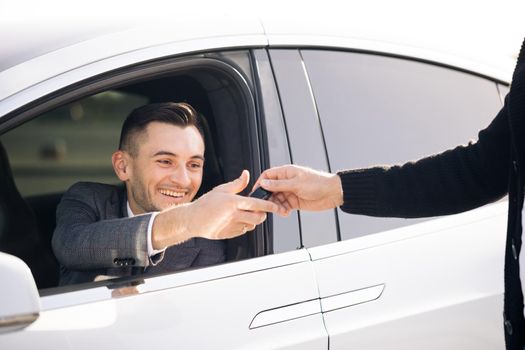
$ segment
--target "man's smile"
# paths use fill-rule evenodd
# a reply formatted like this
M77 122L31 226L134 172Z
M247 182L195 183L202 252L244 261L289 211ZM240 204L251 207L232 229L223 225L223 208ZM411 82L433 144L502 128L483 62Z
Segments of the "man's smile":
M159 192L163 195L168 196L174 198L183 198L186 194L189 191L185 190L181 191L182 190L173 190L163 189L159 189Z

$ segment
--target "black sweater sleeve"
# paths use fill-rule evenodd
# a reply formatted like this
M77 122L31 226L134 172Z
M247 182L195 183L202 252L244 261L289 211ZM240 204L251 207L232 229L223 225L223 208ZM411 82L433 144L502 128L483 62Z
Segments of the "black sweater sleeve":
M488 127L479 132L477 142L455 148L436 155L427 157L415 162L410 162L400 166L382 167L343 171L339 172L342 182L345 203L340 207L345 212L375 216L403 217L408 218L443 215L456 213L475 208L498 199L507 192L508 175L510 158L510 139L506 101L505 105Z

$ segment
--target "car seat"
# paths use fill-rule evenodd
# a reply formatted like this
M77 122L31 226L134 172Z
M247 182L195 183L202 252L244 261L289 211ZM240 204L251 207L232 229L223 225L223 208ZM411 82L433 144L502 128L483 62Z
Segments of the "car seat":
M58 285L58 264L52 252L48 249L40 236L35 216L33 211L22 197L15 184L7 154L2 144L0 142L0 251L17 256L21 259L28 265L32 272L39 289Z

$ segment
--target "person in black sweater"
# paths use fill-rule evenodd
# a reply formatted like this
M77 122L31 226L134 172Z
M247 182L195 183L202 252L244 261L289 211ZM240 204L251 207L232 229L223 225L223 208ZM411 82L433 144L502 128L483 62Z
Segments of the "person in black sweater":
M524 195L525 171L525 39L520 51L511 86L503 107L488 127L479 132L477 142L462 146L400 166L378 167L340 171L336 174L330 174L299 166L287 165L265 170L256 183L273 194L271 200L280 205L280 214L286 215L293 209L318 211L340 207L345 212L372 216L412 218L452 214L472 209L497 200L508 193L509 198L508 222L505 259L505 288L504 319L505 337L507 349L525 349L525 321L522 289L525 284L524 272L520 282L520 254L522 242L522 222ZM522 267L525 271L525 254L521 257Z

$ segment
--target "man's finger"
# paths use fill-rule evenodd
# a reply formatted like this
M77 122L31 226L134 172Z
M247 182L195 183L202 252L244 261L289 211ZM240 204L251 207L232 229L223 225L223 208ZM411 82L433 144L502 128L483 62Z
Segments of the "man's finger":
M248 231L253 229L255 226L260 224L265 221L267 217L266 213L262 212L243 211L241 212L240 212L236 218L238 221L245 225Z
M280 203L277 203L286 210L289 211L292 209L293 209L288 202L286 196L282 193L276 193L278 194L274 194L275 199Z
M256 198L244 197L240 197L237 204L237 208L243 210L259 212L276 212L280 209L278 205L270 201Z
M289 165L282 165L284 166L279 166L268 169L262 172L256 183L258 183L263 179L285 179L291 176L290 172L291 173L293 169L293 166Z
M287 217L289 216L291 211L286 209L284 208L286 207L280 207L278 212L277 214L282 217Z
M250 176L248 171L247 170L243 170L243 171L240 176L240 177L230 182L223 184L220 185L214 188L215 191L227 192L228 193L236 194L240 192L245 189L249 182Z
M297 181L294 179L272 180L274 179L262 179L260 182L261 187L272 192L290 192L297 193Z

